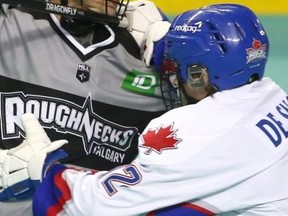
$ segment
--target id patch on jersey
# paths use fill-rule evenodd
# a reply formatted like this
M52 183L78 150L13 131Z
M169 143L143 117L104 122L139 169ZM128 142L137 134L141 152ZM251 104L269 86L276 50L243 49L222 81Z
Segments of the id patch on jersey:
M131 70L133 71L127 73L126 77L123 82L121 87L126 90L132 92L139 94L150 96L154 96L156 87L159 86L160 81L159 83L160 76L158 72L143 72L135 70Z

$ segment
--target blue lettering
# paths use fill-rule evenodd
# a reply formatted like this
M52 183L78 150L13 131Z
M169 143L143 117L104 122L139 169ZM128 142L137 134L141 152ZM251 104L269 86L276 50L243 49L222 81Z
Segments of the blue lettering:
M111 196L118 192L118 191L114 185L115 184L119 184L123 186L132 186L138 184L142 179L141 173L138 170L136 166L129 164L125 166L123 166L124 175L119 173L113 173L102 182L102 184L108 194Z
M274 125L274 124L269 121L265 119L263 119L257 123L256 126L258 126L269 138L275 146L276 147L280 144L282 140L281 137L280 133L279 132L275 126ZM270 133L266 127L268 127L274 131L274 136L275 134L274 138L271 134L272 131L270 129Z
M288 131L285 130L285 127L284 129L282 125L284 124L282 122L275 119L273 114L269 113L267 116L274 122L275 122L282 132L284 135L286 139L288 136Z
M278 115L277 114L275 118L275 115L271 113L266 114L269 119L263 119L259 121L256 125L258 128L264 132L274 145L276 147L281 144L282 140L282 136L280 135L284 135L285 138L288 138L288 120L287 122L288 116L288 96L286 97L287 101L284 100L276 106L276 110ZM280 116L281 120L279 118ZM285 123L284 125L282 124Z
M285 104L280 104L280 105L276 107L277 111L284 117L288 119L288 104L284 101L282 102ZM283 110L286 112L281 111Z

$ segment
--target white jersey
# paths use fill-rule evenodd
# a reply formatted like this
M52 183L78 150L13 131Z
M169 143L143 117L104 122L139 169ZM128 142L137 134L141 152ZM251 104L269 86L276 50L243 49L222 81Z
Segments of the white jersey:
M89 215L113 216L146 215L213 215L276 216L288 215L288 95L267 77L236 89L218 92L194 105L189 105L169 111L162 116L151 121L139 138L139 155L131 164L119 167L109 172L86 173L69 169L56 165L39 188L34 198L34 214L38 216L45 215L72 215L80 216ZM45 191L49 185L54 190ZM45 201L40 197L45 197Z

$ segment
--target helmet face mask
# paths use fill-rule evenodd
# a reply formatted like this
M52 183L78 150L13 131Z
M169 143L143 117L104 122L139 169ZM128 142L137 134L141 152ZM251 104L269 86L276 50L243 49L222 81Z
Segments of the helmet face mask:
M107 20L108 23L110 21L109 17L113 19L113 18L119 21L123 19L128 6L129 0L123 1L125 0L105 0L105 5L102 10L98 11L94 11L97 12L101 15L101 14L104 15L105 18L109 18ZM87 0L81 0L85 2ZM113 24L116 21L112 21ZM114 8L116 8L115 12L114 9Z
M126 11L130 0L125 0L127 1L121 0L120 1L116 1L117 6L118 5L115 15L115 17L119 19L120 20L122 20L124 18L125 14ZM112 2L116 2L114 1L116 0L112 1ZM107 8L107 4L106 2L106 6ZM108 1L110 0L106 0Z
M77 6L92 12L94 16L93 17L94 19L92 20L87 17L87 20L79 20L72 17L61 16L60 22L62 27L76 37L80 37L87 34L95 29L100 24L108 24L116 26L119 24L124 17L130 0L125 1L123 0L105 0L103 4L99 2L99 8L94 8L90 6L90 2L86 0L77 0L76 4L79 4ZM61 0L61 5L67 5L69 0ZM72 6L75 7L75 5Z
M208 72L206 67L202 65L190 65L186 67L186 73L187 77L183 79L184 78L179 77L180 66L175 60L165 57L163 61L163 65L162 69L164 76L161 77L168 82L170 92L174 92L174 94L170 94L170 96L174 95L174 99L169 98L169 100L166 99L165 104L168 104L168 100L171 103L172 100L174 104L169 104L170 109L182 106L188 104L192 104L196 103L200 100L207 96L207 94L211 93L212 86L210 85Z
M166 109L169 110L175 108L180 107L182 103L181 100L182 96L181 98L179 87L177 75L177 72L179 69L178 63L173 59L168 57L164 57L162 63L162 70L161 68L162 77L160 80L165 83L165 85L161 84L160 85L163 98Z
M165 37L164 56L174 60L177 64L177 68L176 72L179 86L183 89L185 85L195 90L198 85L199 89L205 85L203 70L207 71L209 85L206 86L210 92L221 91L236 88L246 84L256 79L260 80L263 76L268 56L269 46L269 42L265 31L259 20L251 10L243 6L235 4L219 4L209 6L195 10L190 10L179 15L174 19L168 32ZM185 97L190 97L186 89Z

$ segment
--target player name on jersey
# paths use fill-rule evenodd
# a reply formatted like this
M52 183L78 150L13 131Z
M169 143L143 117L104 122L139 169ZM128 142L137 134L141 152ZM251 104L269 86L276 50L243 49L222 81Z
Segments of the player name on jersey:
M270 112L266 115L268 118L263 119L258 122L257 125L267 136L276 147L281 144L283 135L285 137L283 138L288 138L288 125L285 125L285 118L287 121L288 117L288 96L275 108L274 112Z

